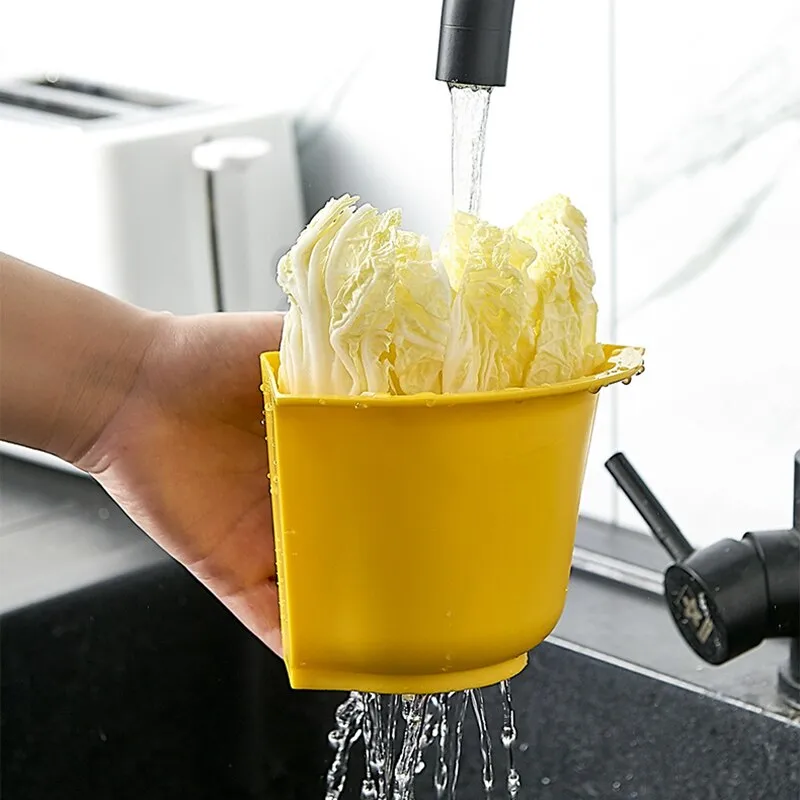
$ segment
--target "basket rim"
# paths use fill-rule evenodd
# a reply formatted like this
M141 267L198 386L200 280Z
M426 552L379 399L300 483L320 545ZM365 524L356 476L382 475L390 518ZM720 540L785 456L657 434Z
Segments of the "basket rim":
M497 391L441 394L433 393L421 393L410 395L394 395L384 394L344 396L323 395L317 396L288 394L280 391L278 381L280 353L271 351L262 353L260 357L263 381L262 392L275 406L316 406L354 408L449 407L467 405L506 403L585 392L595 393L606 386L629 380L644 371L644 347L602 344L606 360L601 370L591 375L568 381L528 388L510 388Z

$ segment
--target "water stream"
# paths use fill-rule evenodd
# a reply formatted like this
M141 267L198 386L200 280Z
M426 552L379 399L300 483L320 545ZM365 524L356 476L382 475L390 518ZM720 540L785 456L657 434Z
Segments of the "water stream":
M352 692L337 710L335 728L328 737L335 752L328 775L326 800L339 800L345 787L350 755L355 744L361 740L364 750L365 774L361 784L361 800L413 800L416 781L425 779L432 783L438 800L456 800L462 761L462 742L466 723L470 716L477 729L481 762L480 773L486 798L502 796L516 800L520 790L520 777L514 765L513 751L517 736L509 681L504 681L496 687L431 695L409 695L399 696ZM505 755L505 785L497 794L495 782L495 752L491 724L486 712L485 694L500 689L502 715L499 742Z
M483 160L485 148L486 131L491 93L491 88L452 84L450 88L452 112L452 199L453 211L464 211L477 215L480 210L481 201Z
M486 798L491 798L495 789L495 765L491 729L486 713L485 694L499 687L429 695L386 695L352 692L336 712L336 727L328 737L335 754L328 775L326 800L339 800L344 789L350 754L355 743L362 739L365 756L365 774L361 786L361 800L414 800L415 783L430 763L431 780L438 800L456 800L462 757L462 741L469 710L477 727L481 764L481 777ZM452 84L450 88L452 108L452 211L465 211L476 215L480 212L483 158L491 88ZM499 739L505 758L504 796L511 800L519 798L520 777L514 763L514 748L517 736L510 683L504 680L500 685L502 724Z

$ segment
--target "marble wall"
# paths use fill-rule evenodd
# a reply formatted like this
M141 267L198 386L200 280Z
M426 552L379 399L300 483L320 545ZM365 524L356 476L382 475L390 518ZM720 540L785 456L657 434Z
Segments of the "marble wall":
M795 0L653 4L622 0L521 0L517 7L508 86L493 95L485 168L484 213L497 223L509 223L528 205L554 191L566 192L587 214L597 274L602 339L647 345L649 369L632 387L603 393L583 502L584 514L637 526L638 521L605 474L601 462L617 448L623 448L696 543L754 528L786 525L790 511L791 456L800 446L800 324L794 322L800 302L800 228L793 218L800 205L800 50L800 16ZM91 0L43 1L0 6L0 31L7 32L0 53L0 73L49 69L217 99L266 102L296 115L308 210L313 211L331 195L350 190L379 207L402 206L407 224L438 240L446 222L449 190L449 108L446 88L433 80L440 4L431 0L294 0L210 0L205 4L144 0L128 6Z
M648 346L648 371L636 387L619 394L618 441L692 540L702 542L755 529L786 527L791 518L793 453L800 448L800 63L800 6L793 0L730 3L719 0L657 4L619 0L615 17L616 103L616 332L621 340L633 339ZM625 524L639 524L624 498L619 501L619 519Z

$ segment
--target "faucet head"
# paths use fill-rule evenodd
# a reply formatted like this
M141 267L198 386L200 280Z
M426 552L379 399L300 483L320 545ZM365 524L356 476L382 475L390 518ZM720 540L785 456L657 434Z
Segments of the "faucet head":
M514 0L444 0L442 12L436 78L447 83L492 87L505 86L508 61Z

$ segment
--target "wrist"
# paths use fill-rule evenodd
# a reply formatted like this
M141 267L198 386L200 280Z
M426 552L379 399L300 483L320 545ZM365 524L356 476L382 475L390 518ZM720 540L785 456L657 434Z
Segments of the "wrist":
M172 317L121 303L114 313L114 321L105 332L98 333L90 348L76 354L76 359L63 386L62 402L43 448L77 467L95 446L134 390L149 353L164 336L163 332Z
M52 453L74 464L93 444L131 391L148 351L162 324L165 316L149 312L92 289L0 254L0 341L2 345L2 368L0 372L0 438L20 445Z

